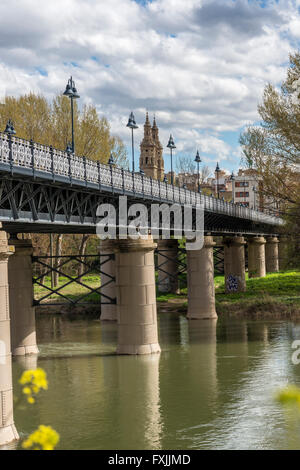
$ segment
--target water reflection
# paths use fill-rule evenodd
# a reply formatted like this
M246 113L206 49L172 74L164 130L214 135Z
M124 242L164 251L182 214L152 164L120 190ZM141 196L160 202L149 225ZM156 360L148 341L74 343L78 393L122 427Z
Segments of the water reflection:
M19 358L13 362L15 395L19 394L18 380L24 368L44 367L49 379L49 390L41 396L29 415L27 411L15 410L15 421L22 438L42 423L52 425L61 435L61 449L219 449L294 448L300 447L300 431L293 434L292 442L286 430L286 421L281 409L273 399L274 392L288 381L300 384L300 366L294 366L291 362L291 342L299 336L299 325L287 322L271 322L221 319L217 320L187 320L183 315L163 313L158 317L162 354L147 356L118 356L114 354L117 340L117 324L81 320L73 321L50 317L38 318L37 325L40 353L37 364Z
M160 354L154 354L145 356L118 356L116 359L117 370L118 390L117 402L119 411L116 417L115 425L118 431L118 440L112 444L110 448L127 449L161 449L162 421L160 411L159 367L160 358ZM129 430L135 430L135 432L129 432Z
M31 354L33 355L19 356L15 356L14 358L14 362L18 364L21 367L19 368L25 370L23 371L29 370L33 370L37 369L38 359L38 355L36 354Z

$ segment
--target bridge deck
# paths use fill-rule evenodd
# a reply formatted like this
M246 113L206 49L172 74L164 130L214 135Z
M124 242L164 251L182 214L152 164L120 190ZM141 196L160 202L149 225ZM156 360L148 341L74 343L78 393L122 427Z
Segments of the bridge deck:
M113 202L116 206L118 196L127 195L129 204L143 200L148 206L153 202L171 204L190 205L195 209L202 206L205 212L205 229L228 232L232 231L267 232L279 227L284 222L278 217L241 206L152 179L138 173L134 174L120 168L110 166L26 140L0 133L0 221L8 231L21 231L43 232L47 231L82 232L95 232L96 216L96 209L101 202Z

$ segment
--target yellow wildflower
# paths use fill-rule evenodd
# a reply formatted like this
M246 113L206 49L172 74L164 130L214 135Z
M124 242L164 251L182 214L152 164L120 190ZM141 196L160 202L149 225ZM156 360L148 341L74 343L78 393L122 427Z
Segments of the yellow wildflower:
M38 429L31 434L23 443L22 446L24 449L39 450L53 450L59 441L59 434L54 430L50 426L40 425Z
M279 392L277 396L277 400L281 403L285 405L289 405L294 404L298 405L300 408L300 390L297 386L291 385L289 385L284 389Z
M35 402L33 395L37 395L41 389L48 390L48 383L46 373L43 369L39 368L35 370L30 370L24 371L19 381L21 385L26 385L23 388L23 392L27 397L27 401L31 404Z

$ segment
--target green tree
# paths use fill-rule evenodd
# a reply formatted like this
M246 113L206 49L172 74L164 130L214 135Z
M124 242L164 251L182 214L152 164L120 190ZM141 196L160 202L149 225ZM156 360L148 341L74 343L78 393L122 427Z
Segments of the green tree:
M7 120L12 118L18 137L26 139L32 139L37 142L47 145L51 144L54 148L65 149L67 145L71 140L71 130L70 99L64 96L57 95L50 104L42 95L31 93L17 98L9 96L5 98L4 102L0 108L0 127L4 130ZM125 146L121 139L117 136L112 135L110 125L108 121L105 117L99 118L95 106L86 104L80 112L77 101L74 99L74 122L75 144L76 155L85 156L91 159L107 163L111 152L117 164L124 167L128 167L127 154Z
M249 126L239 138L243 149L244 159L248 167L256 170L260 183L259 187L261 195L271 201L277 201L281 215L285 217L287 222L285 231L295 234L295 253L299 253L299 240L298 236L300 228L300 52L290 55L290 62L287 72L287 76L279 90L269 83L265 88L262 101L257 110L262 120L259 126Z
M290 65L287 72L287 78L283 83L279 91L269 83L265 88L262 102L258 107L258 112L262 119L260 126L251 126L242 133L240 140L244 154L244 158L249 168L255 169L262 182L262 191L267 196L281 202L281 206L286 209L291 209L294 205L299 211L300 199L300 89L297 82L300 78L300 52L290 56Z

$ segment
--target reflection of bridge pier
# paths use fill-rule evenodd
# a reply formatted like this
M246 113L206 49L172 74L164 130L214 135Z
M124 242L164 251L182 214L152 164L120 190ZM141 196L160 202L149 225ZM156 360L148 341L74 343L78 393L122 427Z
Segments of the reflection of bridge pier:
M220 347L225 349L223 351L224 355L226 355L226 350L229 345L231 353L233 353L233 357L237 356L240 366L242 363L242 367L246 367L248 363L248 326L246 321L241 320L237 320L233 325L232 321L229 326L228 326L226 321L222 323L222 327L220 331L221 335L225 335L226 341L224 344L220 343Z
M217 337L216 333L217 327L217 319L208 319L204 320L196 320L188 323L189 345L195 351L190 354L190 365L191 373L201 376L201 386L198 393L205 395L208 402L214 402L217 398L218 393L217 372L217 357L216 353L217 345Z
M172 448L174 441L181 437L186 442L194 427L210 426L215 417L214 412L218 395L216 340L216 333L217 319L188 320L181 317L180 325L181 333L181 348L175 347L171 354L161 355L160 368L160 381L161 413L164 427L169 430L168 434L163 434L162 449ZM169 389L174 390L171 402Z
M132 357L116 357L118 374L118 387L119 391L118 404L118 413L115 417L114 427L118 430L119 440L118 445L118 449L161 449L161 443L162 423L160 411L160 385L159 372L160 354ZM131 436L130 429L139 429L139 435L138 440L135 433Z

